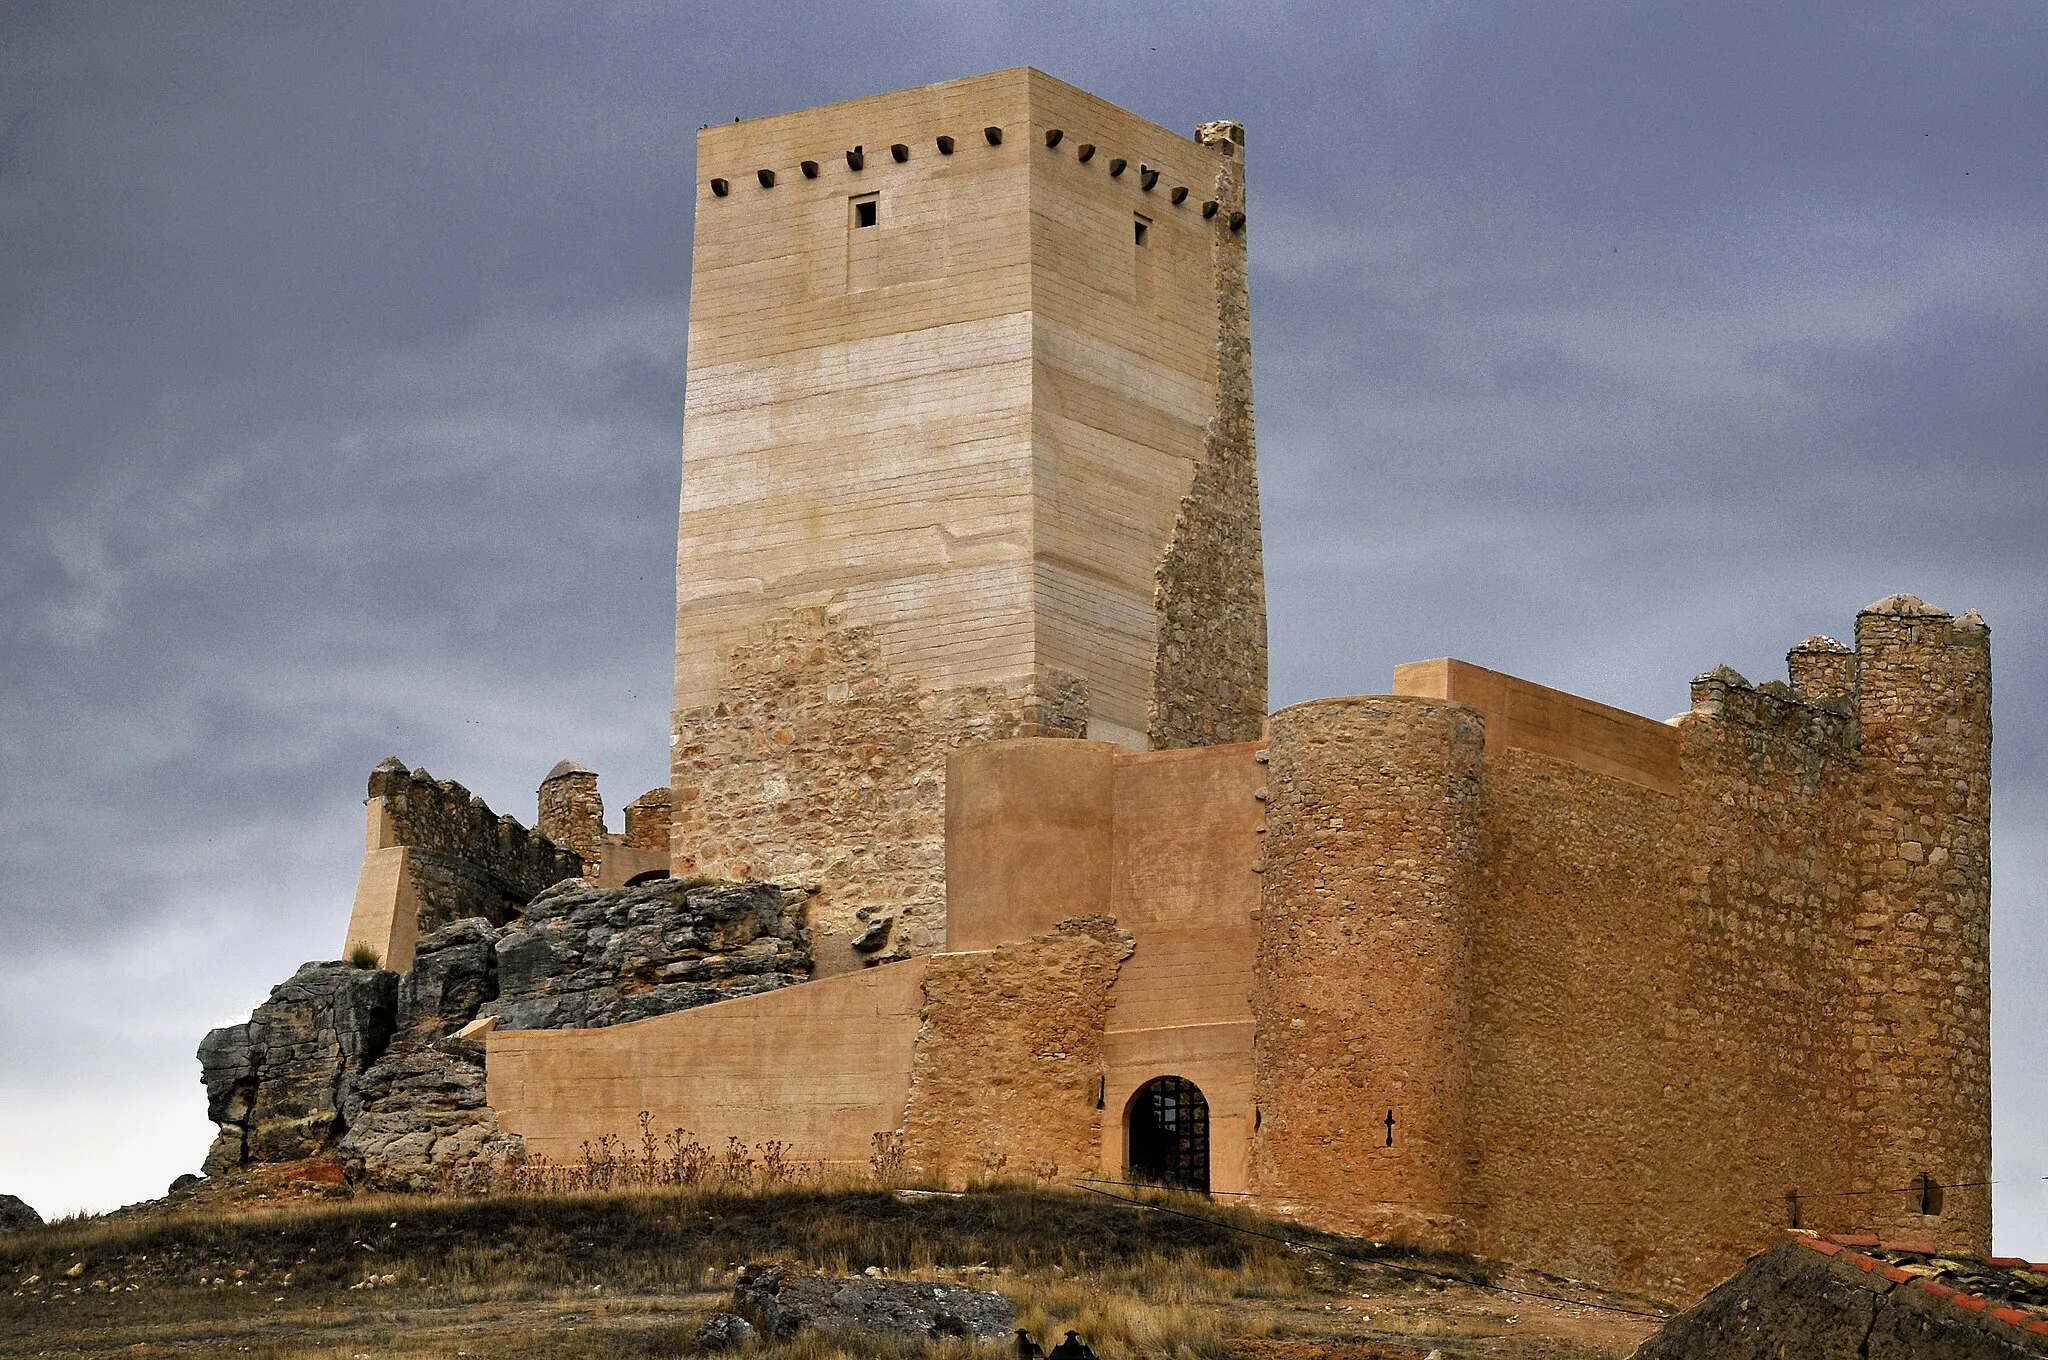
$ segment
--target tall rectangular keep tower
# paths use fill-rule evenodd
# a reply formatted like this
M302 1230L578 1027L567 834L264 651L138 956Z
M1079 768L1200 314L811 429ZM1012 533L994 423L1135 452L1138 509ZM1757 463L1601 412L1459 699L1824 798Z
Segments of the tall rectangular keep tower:
M1020 736L1094 736L1143 750L1254 739L1266 713L1266 634L1250 375L1241 127L1213 122L1189 140L1032 69L1023 68L700 131L678 567L673 850L675 870L810 886L822 971L939 948L944 937L944 772L947 752L969 741Z

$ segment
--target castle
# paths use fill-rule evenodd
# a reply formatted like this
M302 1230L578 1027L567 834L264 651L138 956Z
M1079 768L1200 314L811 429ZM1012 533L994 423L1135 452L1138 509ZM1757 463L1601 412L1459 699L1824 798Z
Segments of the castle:
M641 1110L710 1142L779 1140L797 1160L864 1166L882 1145L916 1171L956 1184L991 1174L1132 1179L1202 1190L1333 1229L1452 1246L1677 1295L1703 1289L1787 1227L1873 1230L1983 1253L1989 1246L1989 646L1984 622L1895 595L1857 616L1852 645L1814 637L1790 650L1788 679L1753 685L1724 667L1694 680L1690 711L1659 722L1451 659L1399 667L1389 694L1267 708L1263 578L1251 400L1243 128L1218 121L1184 138L1036 71L1021 69L701 131L685 416L671 785L631 804L622 836L606 832L594 774L566 762L548 776L534 833L396 761L371 775L368 846L348 939L404 970L422 933L474 915L502 924L563 876L612 887L663 876L777 883L802 912L810 980L620 1025L545 1030L480 1019L490 1109L530 1153L564 1158L601 1133L634 1134Z

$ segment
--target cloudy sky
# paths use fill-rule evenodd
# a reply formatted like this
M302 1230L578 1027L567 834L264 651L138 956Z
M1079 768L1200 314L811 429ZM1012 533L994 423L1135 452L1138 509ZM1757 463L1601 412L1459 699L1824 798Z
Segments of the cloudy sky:
M701 125L1030 63L1180 130L1223 116L1249 125L1255 345L1276 702L1384 689L1396 662L1450 653L1662 718L1685 707L1690 676L1723 662L1760 681L1809 633L1847 635L1857 608L1897 590L1990 619L1997 673L1995 1125L1999 1249L2048 1256L2048 392L2048 10L2036 1L1972 4L968 4L9 4L0 7L0 1188L53 1213L146 1198L198 1163L209 1137L193 1047L305 960L337 952L359 857L365 773L395 752L530 822L538 776L564 755L601 770L613 809L664 778L695 130Z

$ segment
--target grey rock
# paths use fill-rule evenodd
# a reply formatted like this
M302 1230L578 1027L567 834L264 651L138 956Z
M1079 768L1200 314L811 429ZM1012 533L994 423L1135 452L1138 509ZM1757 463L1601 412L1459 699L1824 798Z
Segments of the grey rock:
M690 885L687 880L664 879L621 889L598 889L576 880L555 885L530 902L522 919L496 942L497 996L477 1013L496 1016L504 1029L589 1028L623 1023L773 989L806 979L813 966L807 936L780 888L767 884Z
M699 1326L696 1339L701 1349L713 1351L739 1348L755 1337L755 1328L744 1318L732 1313L721 1312L707 1315Z
M210 1177L250 1164L339 1154L352 1182L390 1190L442 1188L523 1158L522 1140L500 1129L485 1100L481 1047L452 1037L470 1019L491 1014L507 1029L582 1028L619 1024L778 988L807 978L813 965L806 934L779 887L762 884L696 885L668 879L622 889L599 889L573 878L537 894L520 919L502 928L481 917L458 920L419 939L406 975L329 963L306 964L245 1022L209 1033L199 1052L212 1117L221 1130L201 1170Z
M307 963L253 1012L250 1021L209 1032L197 1051L208 1096L208 1115L221 1129L201 1171L214 1176L251 1161L275 1162L314 1157L330 1150L342 1131L341 1107L348 1082L380 1058L393 1033L397 1008L398 974L385 970L363 970L341 962Z
M499 1128L495 1113L487 1106L483 1047L472 1041L448 1038L431 1041L408 1038L397 1040L382 1060L350 1082L342 1111L348 1127L336 1148L351 1184L389 1191L485 1188L500 1170L524 1159L523 1139Z
M36 1210L17 1197L7 1194L0 1194L0 1234L18 1231L43 1225L44 1220Z
M2022 1332L2001 1336L1994 1325L1912 1287L1831 1259L1803 1245L1784 1242L1751 1259L1739 1272L1638 1347L1633 1360L1822 1360L1837 1356L1885 1357L1890 1360L1976 1360L2048 1353L2048 1343L2031 1350Z
M398 1027L410 1035L432 1037L452 1033L474 1019L480 1007L498 997L497 942L504 932L482 917L457 921L418 940L413 965L400 982Z
M808 1328L827 1333L855 1333L905 1342L919 1342L946 1337L993 1340L1010 1336L1015 1318L1015 1307L1003 1294L941 1282L830 1276L800 1272L779 1264L753 1264L742 1270L734 1295L734 1310L751 1319L771 1340L787 1342Z

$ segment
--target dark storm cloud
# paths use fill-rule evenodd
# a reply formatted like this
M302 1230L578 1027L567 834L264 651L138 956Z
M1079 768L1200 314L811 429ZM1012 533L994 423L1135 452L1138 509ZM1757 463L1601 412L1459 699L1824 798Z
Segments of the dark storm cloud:
M695 128L1028 61L1179 130L1218 116L1250 125L1255 328L1276 702L1383 688L1396 662L1450 652L1660 716L1684 706L1687 677L1724 660L1761 680L1806 633L1846 633L1859 606L1900 588L1992 619L1998 668L1998 1071L2002 1246L2048 1253L2042 1049L2048 844L2048 621L2041 603L2048 367L2048 21L2037 6L1720 8L1684 5L402 5L12 6L0 30L0 914L0 1185L51 1210L138 1196L195 1163L206 1136L190 1048L303 959L333 952L352 887L364 771L394 750L529 820L537 774L565 754L601 769L613 808L662 779Z

